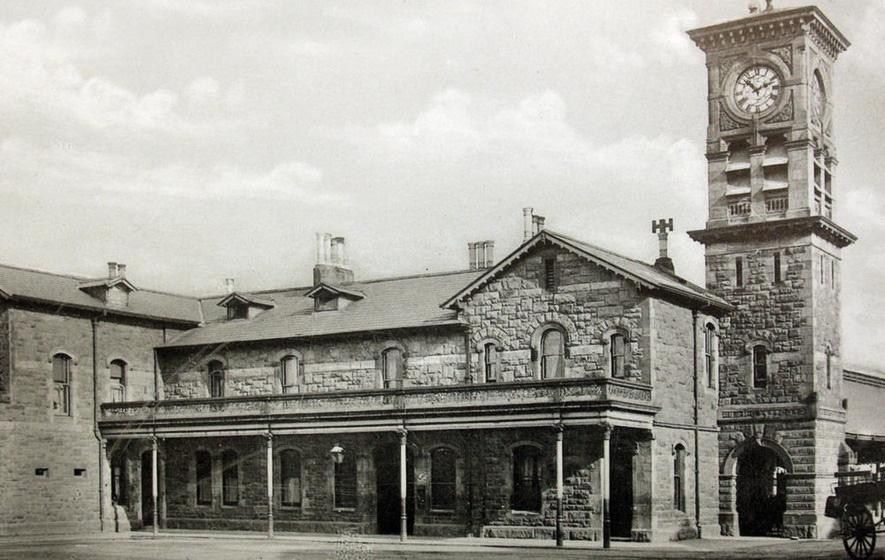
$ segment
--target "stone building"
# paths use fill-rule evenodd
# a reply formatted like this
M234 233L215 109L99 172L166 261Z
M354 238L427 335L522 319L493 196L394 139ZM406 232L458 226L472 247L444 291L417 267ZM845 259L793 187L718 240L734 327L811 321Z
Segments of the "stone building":
M312 285L259 292L228 291L220 296L193 298L138 289L121 265L111 262L106 278L88 279L0 266L0 484L0 534L173 528L382 533L600 539L663 540L723 534L829 535L823 504L838 471L880 457L885 428L864 414L885 392L883 377L842 370L839 324L839 254L855 238L833 221L835 154L831 123L833 64L848 42L816 7L758 12L750 17L689 32L707 55L709 75L709 219L704 229L690 233L707 248L706 290L677 277L666 251L667 223L655 222L663 250L655 264L645 264L550 230L527 209L524 243L498 262L491 241L470 244L470 270L378 280L355 279L339 237L319 236Z

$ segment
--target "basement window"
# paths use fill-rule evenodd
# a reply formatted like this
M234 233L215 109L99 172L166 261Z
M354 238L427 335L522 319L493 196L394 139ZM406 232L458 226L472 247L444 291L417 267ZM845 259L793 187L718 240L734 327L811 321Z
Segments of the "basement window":
M41 468L35 468L35 476L43 478L48 478L49 476L49 468L43 467L39 467Z
M75 468L73 471L74 476L77 477L86 477L87 471L87 469L83 468Z

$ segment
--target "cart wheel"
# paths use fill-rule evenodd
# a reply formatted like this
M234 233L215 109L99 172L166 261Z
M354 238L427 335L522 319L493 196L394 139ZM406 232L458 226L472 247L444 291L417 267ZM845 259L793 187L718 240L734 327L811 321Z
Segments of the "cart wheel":
M875 548L876 540L876 527L871 514L865 506L857 504L847 504L842 519L842 536L844 548L850 557L855 560L865 560L870 557Z

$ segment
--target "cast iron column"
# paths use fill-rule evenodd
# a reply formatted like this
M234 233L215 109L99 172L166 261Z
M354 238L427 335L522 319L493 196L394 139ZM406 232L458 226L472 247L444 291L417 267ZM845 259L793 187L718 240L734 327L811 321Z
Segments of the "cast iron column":
M268 538L273 538L274 532L273 505L274 505L273 486L274 477L273 476L273 434L269 431L265 434L267 447L266 452L267 457L266 462L267 494L268 512L267 516L268 526Z
M610 443L612 428L606 425L603 434L603 466L601 474L602 481L603 503L603 548L610 548L611 536L610 499Z
M562 521L563 493L563 427L561 423L555 426L556 432L556 498L557 502L556 519L556 544L559 548L563 546Z
M404 428L399 431L400 441L400 510L401 516L400 539L404 543L407 539L408 522L406 505L407 499L407 432Z
M158 499L158 442L156 436L151 436L151 459L152 463L151 482L151 486L153 509L153 525L152 532L154 536L158 535L159 522Z

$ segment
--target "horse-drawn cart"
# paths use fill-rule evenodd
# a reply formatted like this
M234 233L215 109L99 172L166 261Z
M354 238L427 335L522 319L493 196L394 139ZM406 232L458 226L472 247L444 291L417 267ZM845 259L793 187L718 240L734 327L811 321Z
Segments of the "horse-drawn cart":
M885 533L885 510L882 505L885 500L885 478L865 471L851 473L838 473L848 476L841 476L839 483L835 488L835 494L827 498L825 516L841 519L841 531L844 548L850 557L855 560L865 560L871 556L876 546L877 533Z

